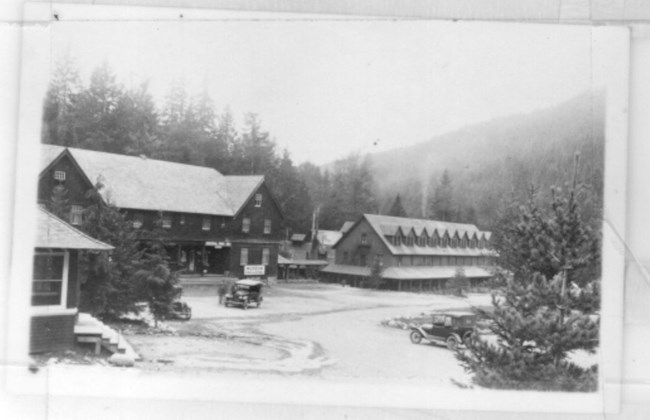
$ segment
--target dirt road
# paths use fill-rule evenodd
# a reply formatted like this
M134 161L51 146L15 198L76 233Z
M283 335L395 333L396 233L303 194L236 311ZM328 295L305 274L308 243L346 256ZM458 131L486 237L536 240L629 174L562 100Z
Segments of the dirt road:
M466 298L397 292L381 292L330 285L309 284L305 285L278 285L264 290L265 299L261 307L245 310L219 306L217 296L189 296L185 298L193 308L193 319L188 322L172 322L168 324L175 333L163 335L131 335L127 338L144 359L138 365L146 370L170 370L175 372L226 371L230 373L257 374L310 375L324 380L421 381L441 385L450 384L452 379L465 383L467 378L451 352L443 347L410 344L407 331L380 326L381 319L407 315L414 315L438 309L467 308L471 305L484 305L489 303L489 296L475 295Z

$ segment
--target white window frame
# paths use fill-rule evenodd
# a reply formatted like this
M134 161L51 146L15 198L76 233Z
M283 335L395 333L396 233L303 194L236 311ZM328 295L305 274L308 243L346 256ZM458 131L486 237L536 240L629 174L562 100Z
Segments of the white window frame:
M53 178L58 181L65 181L66 179L66 173L65 171L57 170L58 171L54 171Z
M257 207L261 207L262 205L262 194L260 193L256 193L254 198L255 202L254 206Z
M250 232L251 220L250 218L246 217L245 216L242 220L242 232L244 233L248 233Z
M240 253L240 266L241 264L243 266L248 265L249 255L249 249L247 248L241 248Z
M172 216L170 215L163 215L162 218L162 228L169 229L172 227Z
M76 226L80 226L83 222L83 207L79 205L71 205L70 210L70 224Z
M55 313L68 312L73 313L77 313L77 308L67 309L67 300L69 277L69 251L62 250L58 251L52 251L48 252L44 251L34 252L34 258L38 256L62 256L64 257L62 274L61 297L59 304L55 305L31 305L31 298L33 295L34 274L32 270L31 281L32 288L30 291L30 299L31 313L34 315L51 315ZM57 280L59 279L42 279L38 281L48 281Z
M140 213L136 213L133 218L132 221L132 227L136 229L141 229L144 224L144 218L142 214Z
M205 231L210 231L211 229L211 219L209 216L205 216L202 220L202 230Z
M263 248L262 251L262 265L268 266L270 262L270 248Z
M263 233L266 234L271 234L272 224L272 223L271 219L264 219L264 229Z

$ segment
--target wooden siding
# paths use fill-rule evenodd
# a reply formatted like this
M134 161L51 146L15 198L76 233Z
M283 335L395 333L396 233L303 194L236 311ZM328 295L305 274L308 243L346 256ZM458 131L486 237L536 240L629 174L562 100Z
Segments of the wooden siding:
M34 316L31 318L30 335L30 354L69 349L74 346L74 327L76 319L76 315L72 314L70 315L42 316Z
M56 185L61 184L66 188L68 192L67 196L70 205L80 205L84 207L88 206L90 202L85 196L86 192L93 187L79 170L67 154L66 154L45 171L39 178L38 189L38 202L42 204L48 203L51 199L53 189ZM66 181L59 181L54 179L54 172L63 170L66 174Z
M367 221L364 219L350 231L341 239L337 245L335 254L336 264L351 265L360 266L365 255L366 266L371 267L375 257L382 256L384 267L394 265L394 258ZM363 233L366 235L366 245L361 245ZM347 255L347 262L345 259Z

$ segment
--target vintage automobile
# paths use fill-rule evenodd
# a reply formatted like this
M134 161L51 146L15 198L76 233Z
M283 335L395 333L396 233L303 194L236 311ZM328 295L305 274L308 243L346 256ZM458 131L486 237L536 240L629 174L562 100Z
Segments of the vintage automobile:
M461 346L473 337L477 319L476 315L470 312L447 312L432 314L431 323L418 325L410 324L410 339L412 343L419 344L424 340L436 344L446 345L449 349L454 350Z
M183 291L182 286L177 285L174 287L177 292L176 300L172 304L169 312L166 317L166 319L186 320L190 320L192 315L192 311L190 306L185 302L180 299L182 295Z
M170 312L167 317L169 319L186 320L190 320L192 315L192 311L190 306L186 302L180 301L172 302L172 306Z
M231 293L225 295L225 301L224 303L226 307L235 306L240 306L244 309L246 309L253 304L259 307L263 299L261 294L262 282L258 280L245 279L235 282L232 287Z

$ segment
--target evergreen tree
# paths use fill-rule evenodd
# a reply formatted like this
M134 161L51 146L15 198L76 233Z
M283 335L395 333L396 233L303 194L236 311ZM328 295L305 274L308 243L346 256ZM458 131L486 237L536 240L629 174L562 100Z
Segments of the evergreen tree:
M58 183L58 184L54 186L52 190L52 194L49 202L47 206L49 211L53 214L62 219L67 221L70 211L70 206L68 196L68 191L63 184Z
M178 285L179 281L178 273L171 270L169 266L169 259L164 246L166 234L162 227L162 220L159 220L152 232L143 232L149 238L142 242L143 248L143 253L138 269L134 271L132 278L134 282L140 289L138 293L140 300L147 302L150 311L157 327L159 321L168 317L172 309L173 304L180 296L182 289Z
M269 133L262 130L261 123L258 116L252 112L245 115L244 129L238 151L233 157L235 166L234 170L239 174L247 174L251 175L268 174L276 168L277 164L277 158L275 148L275 143L270 137Z
M598 264L599 256L598 236L580 216L578 195L584 188L577 183L577 160L574 179L565 192L557 188L553 190L548 208L542 208L532 193L524 204L509 213L509 222L504 222L495 246L507 271L501 275L504 286L492 295L493 311L477 311L480 315L490 321L490 330L496 337L496 342L478 339L468 344L468 350L458 352L457 357L466 369L474 374L474 382L481 386L506 389L513 388L538 390L593 391L597 386L597 367L581 368L567 359L570 352L577 350L592 352L598 345L599 320L594 313L598 311L600 299L599 281L601 273L584 269Z
M128 312L138 312L137 302L139 288L132 278L133 273L140 269L141 260L144 252L138 247L137 233L119 210L103 200L99 192L104 186L100 183L86 193L92 204L84 210L85 215L82 230L92 237L115 247L111 253L88 254L87 268L88 274L87 281L82 291L81 310L86 311L101 317L114 318Z
M77 97L81 89L81 83L78 71L73 58L67 54L57 61L55 67L46 95L43 108L43 115L42 142L48 144L54 144L68 146L75 146L74 137L75 113Z
M287 225L292 230L298 232L304 232L308 231L311 225L311 217L314 209L312 203L307 187L304 182L300 177L290 157L289 152L285 149L277 169L273 171L269 179L269 185L274 196L284 213Z
M390 209L388 215L392 216L401 217L408 217L407 214L402 205L401 198L399 194L397 194Z
M435 189L432 194L429 194L430 198L427 215L429 219L433 219L443 221L456 221L456 211L453 193L453 189L449 172L445 170L442 176L439 184L431 183L431 186L436 185Z

